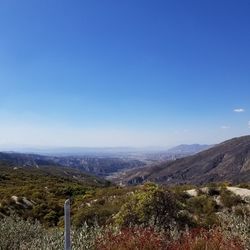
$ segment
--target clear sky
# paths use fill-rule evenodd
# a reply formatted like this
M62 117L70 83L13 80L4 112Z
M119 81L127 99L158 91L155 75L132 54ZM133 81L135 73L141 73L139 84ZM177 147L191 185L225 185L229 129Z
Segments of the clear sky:
M99 0L45 0L41 1L27 0L0 0L0 144L7 145L81 146L170 146L182 143L216 143L225 139L250 133L250 0L244 0Z

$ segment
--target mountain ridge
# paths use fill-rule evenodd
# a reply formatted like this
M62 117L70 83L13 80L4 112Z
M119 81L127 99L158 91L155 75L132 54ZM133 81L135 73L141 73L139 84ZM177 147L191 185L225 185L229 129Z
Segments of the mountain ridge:
M138 183L139 182L152 181L164 184L202 184L212 182L229 181L235 183L250 181L250 135L246 136L234 138L223 142L213 147L194 155L178 159L169 163L165 163L148 168L142 169L136 173L134 172L129 176L126 177L126 182L130 184Z

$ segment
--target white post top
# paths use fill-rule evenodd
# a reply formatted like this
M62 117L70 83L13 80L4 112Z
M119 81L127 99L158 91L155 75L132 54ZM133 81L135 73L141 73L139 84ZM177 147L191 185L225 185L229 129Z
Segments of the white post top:
M70 199L68 199L65 201L65 205L70 205Z

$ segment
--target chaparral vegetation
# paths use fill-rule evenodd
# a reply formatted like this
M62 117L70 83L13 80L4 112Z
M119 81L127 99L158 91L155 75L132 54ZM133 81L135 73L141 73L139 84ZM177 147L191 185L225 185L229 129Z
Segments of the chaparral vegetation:
M70 177L61 176L54 172L50 173L42 170L23 169L15 171L9 171L5 170L1 174L0 187L1 191L0 220L0 249L63 249L64 240L63 235L63 203L66 198L71 197L72 233L72 249L105 249L109 250L122 249L137 249L141 250L162 249L250 249L250 220L249 197L237 195L230 190L229 183L212 184L202 187L186 185L172 186L168 187L152 183L131 187L121 187L105 182L97 182L94 177L89 177L85 183ZM249 186L247 183L240 186L248 190ZM32 174L32 181L28 181Z

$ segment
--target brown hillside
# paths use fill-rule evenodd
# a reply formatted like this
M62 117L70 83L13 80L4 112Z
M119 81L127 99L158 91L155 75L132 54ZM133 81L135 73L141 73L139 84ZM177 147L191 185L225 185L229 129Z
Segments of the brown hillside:
M186 183L201 184L211 182L229 181L234 183L245 182L250 182L250 136L244 136L242 137L236 138L226 141L211 148L195 155L179 159L173 162L160 165L159 166L145 169L145 168L136 173L132 173L127 179L129 183L135 183L149 181L153 181L166 184L175 184Z

